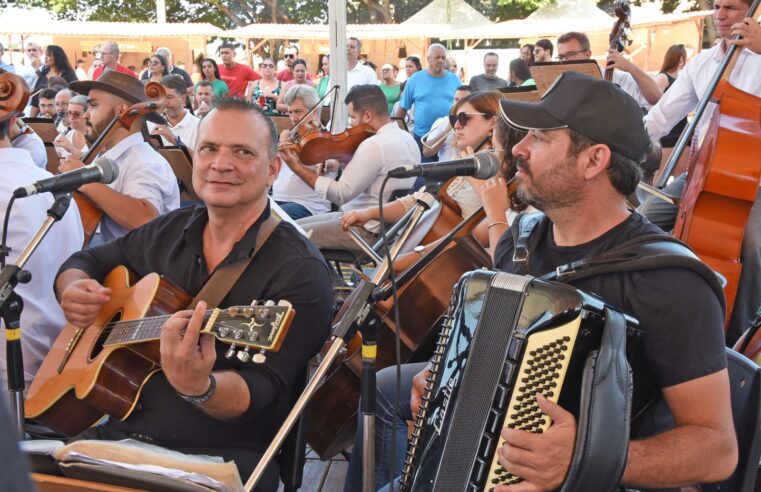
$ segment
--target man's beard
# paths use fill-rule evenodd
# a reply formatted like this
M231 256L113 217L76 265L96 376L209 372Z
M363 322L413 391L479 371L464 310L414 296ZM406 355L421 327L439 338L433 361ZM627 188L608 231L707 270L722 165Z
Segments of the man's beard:
M536 181L529 162L521 158L516 158L516 165L529 179L530 186L518 184L517 195L519 200L534 207L539 210L546 212L550 210L568 207L578 202L583 195L581 183L576 182L573 171L576 161L576 157L567 157L540 176L539 182Z
M89 125L92 129L92 133L91 137L94 141L102 135L106 128L116 115L114 108L109 108L108 112L108 116L101 121L104 126L102 127L98 124L97 124L90 120Z

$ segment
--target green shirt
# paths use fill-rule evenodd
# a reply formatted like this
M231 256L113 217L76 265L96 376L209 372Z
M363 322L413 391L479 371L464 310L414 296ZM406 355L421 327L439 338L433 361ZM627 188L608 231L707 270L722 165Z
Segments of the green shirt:
M219 98L225 94L229 93L229 89L227 85L224 81L220 79L216 79L212 84L213 89L215 98Z
M398 102L400 98L400 92L401 84L397 84L392 86L388 86L382 83L381 82L380 87L386 98L388 102L389 114L392 114L393 108L396 102Z

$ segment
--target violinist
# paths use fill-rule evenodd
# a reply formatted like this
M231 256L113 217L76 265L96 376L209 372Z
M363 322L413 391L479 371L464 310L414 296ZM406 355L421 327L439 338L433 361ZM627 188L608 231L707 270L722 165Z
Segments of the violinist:
M160 83L166 90L166 108L164 114L168 124L163 125L147 122L149 134L160 135L164 145L171 146L185 147L192 156L195 149L200 119L188 111L185 107L187 99L187 87L182 77L178 75L169 75L162 78Z
M324 197L320 197L318 193L287 166L282 166L279 174L272 187L272 197L291 218L295 220L330 211L330 204ZM319 97L315 89L306 85L296 85L288 90L284 97L289 117L293 125L303 129L299 131L309 131L309 128L320 129L319 112L314 112L307 121L306 117L310 109L318 103ZM281 141L290 140L290 136L285 134L280 136ZM336 176L333 172L327 176Z
M115 124L102 142L104 151L102 155L113 160L118 164L119 172L117 179L109 185L93 183L82 186L79 190L90 198L105 213L101 225L101 241L110 241L147 222L156 217L179 207L179 190L176 178L168 162L145 141L140 130L143 118L139 118L130 129ZM79 93L88 95L89 108L87 112L93 131L97 135L102 134L114 117L120 116L133 104L148 100L142 84L136 78L114 71L107 71L96 81L80 81L71 83L70 88ZM71 157L61 162L59 169L62 173L84 166L82 162Z
M732 86L761 98L761 28L757 22L746 18L752 0L715 0L713 14L719 40L713 48L701 52L688 62L674 83L643 120L652 139L660 139L678 122L694 109L705 92L725 53L735 34L741 34L745 39L735 42L744 46L729 80ZM757 197L746 226L741 255L742 269L733 310L727 331L727 341L731 344L748 327L761 303L761 281L757 273L761 270L761 205ZM640 207L639 211L652 222L667 232L674 228L678 207L654 197L648 197ZM675 178L663 191L669 195L681 197L686 181L686 173ZM710 116L706 113L696 129L696 137L698 141L704 136Z
M367 207L377 206L382 183L388 172L396 167L420 163L420 156L414 139L390 119L387 102L381 89L374 84L352 86L344 101L348 105L349 122L351 126L367 125L375 134L364 140L357 148L351 161L346 164L340 179L336 181L319 175L314 168L302 164L296 151L285 141L281 141L280 154L287 167L322 198L342 207L344 211ZM353 240L341 230L340 218L341 211L302 219L299 224L307 230L313 230L311 238L320 248L337 249L361 252ZM385 203L394 191L409 189L415 178L391 179L385 187L383 199ZM370 222L359 232L367 241L374 241L380 230L378 222Z

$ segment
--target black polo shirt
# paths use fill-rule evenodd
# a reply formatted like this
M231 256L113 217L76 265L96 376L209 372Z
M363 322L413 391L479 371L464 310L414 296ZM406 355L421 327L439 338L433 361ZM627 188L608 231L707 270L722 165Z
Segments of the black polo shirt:
M135 438L185 452L217 455L236 460L244 481L274 436L290 409L292 386L310 358L318 352L329 334L332 311L331 281L328 267L316 247L288 223L282 221L219 306L246 305L253 300L287 300L293 304L296 314L285 342L278 353L268 353L265 364L245 363L224 357L227 346L217 342L217 359L213 371L237 371L247 383L251 396L251 406L242 416L232 421L218 421L179 398L162 373L156 374L146 383L137 406L126 421L110 420L106 427ZM177 210L158 218L112 242L75 254L62 265L59 272L71 268L79 268L100 282L116 266L125 265L141 277L153 272L159 273L191 295L195 295L209 276L202 248L203 230L208 220L207 207L199 205ZM220 267L252 253L261 223L271 214L268 208L222 262Z

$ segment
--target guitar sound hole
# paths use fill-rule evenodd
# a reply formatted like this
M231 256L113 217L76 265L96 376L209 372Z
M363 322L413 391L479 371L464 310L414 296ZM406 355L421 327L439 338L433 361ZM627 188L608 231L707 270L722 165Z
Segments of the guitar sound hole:
M91 350L90 359L94 359L100 354L103 349L104 344L107 339L111 333L113 327L113 323L120 321L122 317L122 311L118 311L113 314L111 318L106 322L101 330L99 335L95 341Z

